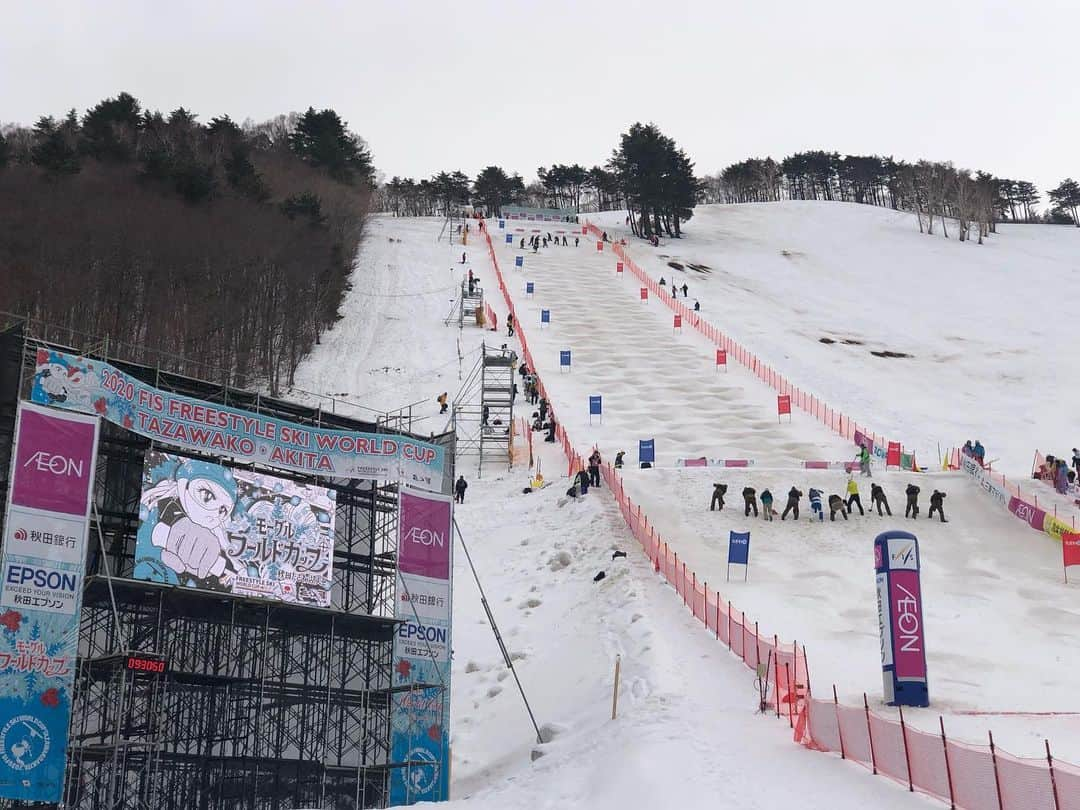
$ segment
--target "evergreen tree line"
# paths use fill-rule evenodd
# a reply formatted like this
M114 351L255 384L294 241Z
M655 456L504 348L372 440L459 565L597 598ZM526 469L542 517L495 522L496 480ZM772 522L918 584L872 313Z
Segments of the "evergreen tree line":
M395 177L380 187L378 204L381 210L400 216L446 216L469 204L481 208L489 215L499 215L503 205L514 204L551 208L576 208L580 213L626 207L635 233L645 237L662 233L677 237L681 232L681 223L689 218L702 187L693 174L693 164L682 150L654 125L636 123L622 137L606 166L593 166L590 170L579 164L538 167L536 182L526 184L519 174L509 174L499 166L488 166L472 180L461 171L441 172L426 180Z
M292 381L298 362L335 320L371 203L374 172L370 151L332 109L282 115L266 122L237 124L226 115L201 123L193 112L181 107L167 114L146 109L133 96L122 92L79 115L73 110L63 118L41 117L33 127L6 126L0 134L0 310L111 340L127 358L241 387L263 382L275 393Z
M957 220L962 241L975 230L980 238L995 230L998 221L1063 223L1077 220L1068 200L1075 200L1069 180L1048 194L1052 207L1040 216L1037 207L1041 197L1033 182L996 177L987 172L958 169L950 162L921 161L910 163L888 157L847 155L817 150L793 154L778 162L771 158L752 158L730 165L718 174L704 178L703 202L737 203L788 200L835 200L880 206L917 213L920 230L933 234L935 221L940 222L941 231L948 236L947 218Z

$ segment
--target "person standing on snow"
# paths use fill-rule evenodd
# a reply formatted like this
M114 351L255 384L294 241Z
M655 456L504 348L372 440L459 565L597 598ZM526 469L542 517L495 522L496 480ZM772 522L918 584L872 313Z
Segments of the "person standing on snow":
M624 460L625 451L619 451L616 455L614 465L615 469L621 469L624 464L623 458Z
M742 493L745 508L744 515L748 517L752 509L755 518L759 514L757 505L756 494L756 490L748 486L743 489Z
M600 483L600 474L601 456L598 449L594 449L592 454L588 457L588 470L590 481L590 485L599 489Z
M860 450L857 458L860 466L860 474L864 476L872 477L871 468L871 458L869 448L865 445L860 445Z
M684 283L681 288L684 294L684 298L688 297L688 284Z
M466 264L467 258L467 256L465 252L463 252L460 264Z
M943 501L946 496L946 494L935 489L930 498L930 509L927 518L931 520L936 510L939 515L942 523L947 522L943 510Z
M849 513L853 511L853 505L858 507L860 512L860 516L864 516L865 512L862 506L857 483L849 473L847 484L847 494L848 496L846 504Z
M710 511L723 510L725 504L724 497L727 491L727 485L722 483L714 483L714 488L710 505Z
M455 485L455 497L454 499L455 503L464 503L465 492L468 485L462 474L458 479Z
M439 414L444 414L447 412L448 406L447 392L443 392L438 396L437 401L440 406Z
M846 521L848 518L848 512L844 505L844 500L839 496L835 494L829 496L828 500L830 511L830 520L835 522L835 516L837 512L841 513Z
M760 498L762 503L764 520L772 522L774 514L773 505L773 495L767 488L762 491Z
M822 491L811 487L808 492L808 496L811 508L812 514L816 514L819 518L819 522L823 522L824 516L822 501Z
M883 490L878 484L871 483L871 506L872 510L876 506L879 516L882 516L882 507L884 507L885 513L891 517L891 511L887 499Z
M509 313L506 320L508 332L508 337L512 337L514 334L514 317L513 313Z
M792 513L796 522L799 518L799 501L803 494L794 485L789 491L786 505L780 520L786 520L787 514Z
M909 484L905 490L907 500L905 512L905 517L910 517L917 520L919 510L918 501L918 496L920 491L919 487L913 484Z

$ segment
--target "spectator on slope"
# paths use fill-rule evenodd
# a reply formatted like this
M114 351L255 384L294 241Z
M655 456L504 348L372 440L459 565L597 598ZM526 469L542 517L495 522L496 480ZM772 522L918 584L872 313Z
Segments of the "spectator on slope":
M762 504L763 514L764 520L772 522L774 514L773 505L773 495L767 488L762 491L760 497Z
M608 235L605 230L603 233L602 231L602 241L605 242L609 241L608 236Z
M870 452L867 446L864 443L860 448L857 458L860 468L860 474L864 476L872 476L871 469L871 459Z
M601 455L595 447L588 459L588 472L591 486L599 488L600 484L600 466L602 462Z
M710 511L722 511L725 505L724 496L727 491L727 485L722 483L714 483L714 488L710 504Z
M920 491L919 487L913 484L908 484L905 490L907 499L905 513L905 517L910 517L917 520L919 510L918 501L918 496Z
M879 516L882 516L883 506L886 514L891 516L891 510L884 492L882 488L875 483L871 483L871 505L872 509L876 506Z
M947 522L943 510L943 501L946 495L935 488L930 498L930 509L928 515L928 519L932 519L936 510L939 515L942 523Z
M467 257L466 252L463 252L461 261L460 263L464 265L465 263L466 265Z
M508 331L507 336L511 338L514 334L514 316L512 312L507 315L506 322Z
M666 288L667 283L664 277L659 278L659 286L665 286Z
M624 459L625 451L619 451L616 455L614 465L615 469L621 469L624 464Z
M846 521L848 518L848 512L844 505L844 500L839 496L835 494L829 496L828 500L830 512L830 520L835 522L835 516L837 512L841 513Z
M562 246L568 246L568 243L566 235L562 235Z
M543 428L543 424L539 416L538 412L534 412L533 415L532 430L539 433Z
M575 247L578 247L579 245L579 237L575 236Z
M447 392L443 392L437 397L437 401L440 406L439 414L446 414L448 407L448 397Z
M1040 465L1033 475L1034 479L1041 480L1052 481L1056 461L1054 455L1047 455L1042 465Z
M681 288L683 292L684 296L684 298L688 297L688 284L684 283Z
M784 521L789 513L793 513L793 518L797 521L799 518L799 503L803 493L794 486L788 492L786 505L780 519Z
M751 511L752 510L755 517L759 516L756 497L756 490L753 488L748 486L743 489L742 493L745 508L744 515L748 517Z
M694 311L700 311L700 302L696 300L695 301L694 308L693 306Z
M1080 475L1080 451L1076 448L1072 448L1072 464L1077 474Z
M984 466L985 458L985 449L979 440L975 440L973 448L973 454L975 459L979 464L980 466Z
M525 248L525 238L523 237L520 241L520 250L524 250Z
M849 512L853 512L852 505L858 506L860 513L860 517L865 515L861 502L858 485L851 474L849 474L846 489L848 495L846 505Z
M1057 469L1055 475L1055 489L1061 494L1066 494L1068 490L1068 467L1064 460L1059 460Z
M455 497L454 499L455 503L464 503L465 492L468 485L462 474L458 479L455 485Z
M586 495L591 484L590 475L586 470L582 469L576 475L576 481L580 492L582 495Z
M481 424L485 427L488 423L490 409L488 405L482 405Z
M556 440L556 423L553 417L548 424L548 433L545 439L545 442L550 443L554 443Z
M811 487L808 491L808 496L811 508L812 514L816 514L819 518L819 522L823 522L824 516L822 501L822 491Z
M974 457L974 448L971 440L967 440L964 445L962 449L962 454L969 457Z

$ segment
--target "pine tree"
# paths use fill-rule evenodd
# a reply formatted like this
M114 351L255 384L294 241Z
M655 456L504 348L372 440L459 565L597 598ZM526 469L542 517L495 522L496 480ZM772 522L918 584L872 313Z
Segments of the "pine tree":
M72 126L71 113L63 123L58 124L54 118L47 116L40 118L34 128L35 143L31 152L32 162L44 170L51 177L76 174L81 168L77 152L74 145L74 137L77 133L77 120L74 125L75 133Z
M289 143L293 152L312 165L324 168L337 180L351 184L357 181L369 184L374 180L374 171L371 154L359 136L349 132L346 124L334 110L326 109L319 112L310 107L299 120L296 129L289 136Z
M10 148L6 138L4 137L3 132L0 132L0 170L6 167L10 158Z
M142 120L140 104L134 97L123 91L115 98L104 99L83 115L80 149L83 153L103 161L126 162L134 158L136 143Z
M1048 196L1052 203L1058 208L1069 212L1076 227L1080 227L1080 216L1077 211L1080 207L1080 183L1070 178L1066 178L1054 189L1049 192Z

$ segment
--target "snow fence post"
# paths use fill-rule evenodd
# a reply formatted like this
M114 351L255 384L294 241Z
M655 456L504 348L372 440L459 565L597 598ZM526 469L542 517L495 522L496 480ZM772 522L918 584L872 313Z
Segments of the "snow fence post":
M943 748L946 773L949 790L950 810L955 810L955 801L953 783L949 758L946 735L943 722L943 717L939 714L939 723Z
M729 651L733 650L732 649L732 617L731 602L729 599L727 605L728 609L727 613L728 635Z
M992 735L992 731L988 730L989 744L994 771L995 785L999 810L1004 810L996 755L996 750Z
M1059 810L1059 800L1053 761L1048 740L1044 740L1048 764L1055 810Z
M870 717L867 696L864 691L864 708L868 733L872 770L873 775L877 775L876 758L872 735L872 726L870 721Z
M774 691L776 715L778 720L780 717L779 694L776 684L778 683L778 676L774 676ZM777 664L776 665L778 670L779 664L780 646L778 640L778 635L774 633L774 646Z
M837 692L835 684L833 684L832 690L833 692L835 713L838 729L838 735L840 747L840 751L842 759L846 759L846 754L843 737L842 728L840 720Z
M903 713L903 709L902 704L898 706L899 712L902 737L904 748L906 766L908 774L909 792L914 792L913 783L907 737L906 726Z
M790 663L785 662L785 667L789 690L788 695L788 710L789 728L794 729L793 710L793 705L794 701L792 698L795 693L792 690L792 680Z

